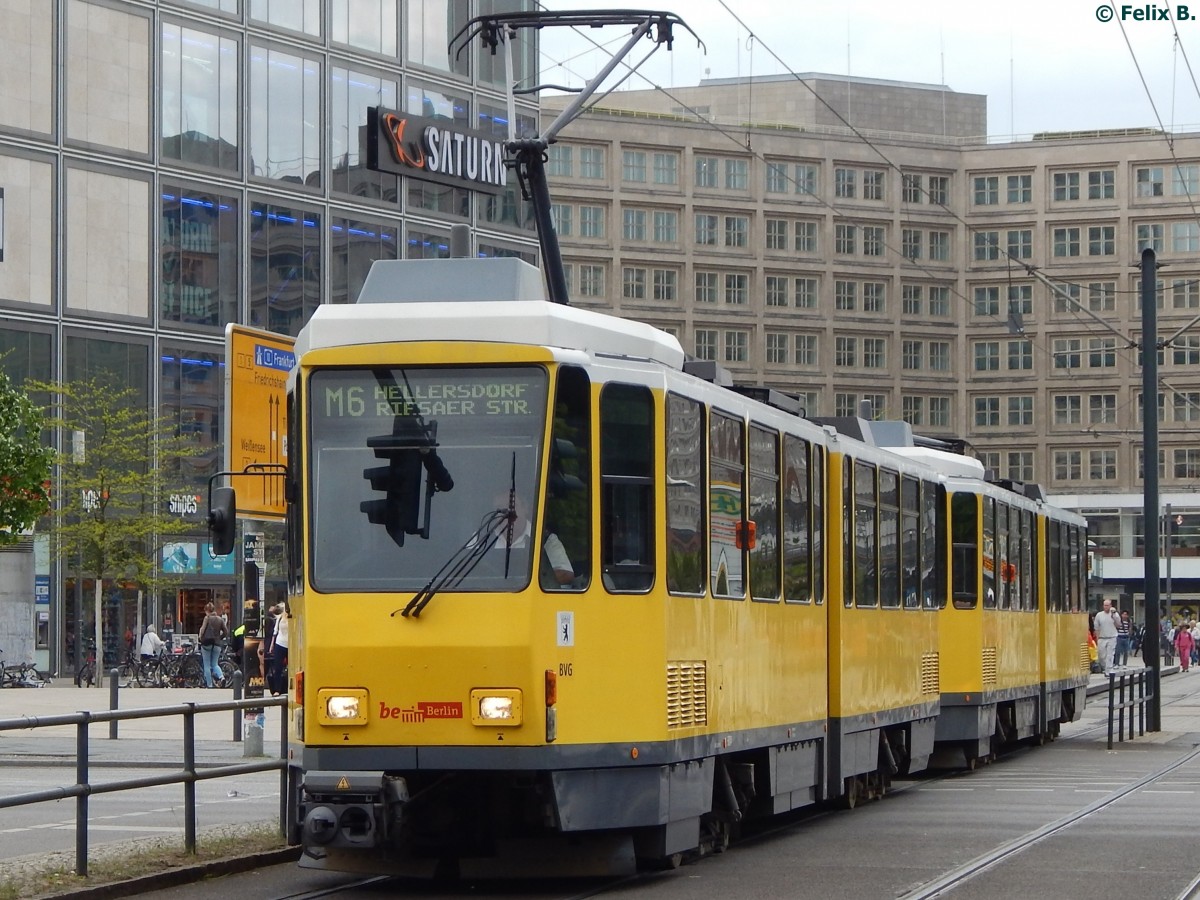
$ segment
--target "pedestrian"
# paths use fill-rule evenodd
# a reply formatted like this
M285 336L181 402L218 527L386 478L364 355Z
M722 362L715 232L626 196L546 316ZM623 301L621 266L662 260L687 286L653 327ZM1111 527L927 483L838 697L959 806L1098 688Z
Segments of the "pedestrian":
M216 614L214 604L210 601L206 606L206 614L198 635L201 645L202 667L206 688L214 688L214 679L219 682L223 676L218 662L222 642L228 635L228 628L221 616Z
M282 601L277 605L278 613L274 628L272 646L270 653L271 665L269 669L268 686L273 696L285 693L287 689L288 675L288 643L289 639L288 616L288 610L286 601Z
M236 664L240 666L244 649L246 626L244 622L234 629L230 641L230 652L234 659Z
M164 615L161 636L165 644L168 653L173 652L174 620L172 614L168 612Z
M140 645L140 655L143 660L150 660L156 658L165 648L165 643L158 635L154 624L151 623L146 626L146 630Z
M259 674L264 692L269 692L274 679L272 668L273 661L267 650L273 647L274 633L278 609L273 605L267 609L262 621L262 637L257 648L259 664Z
M1118 633L1114 656L1114 665L1122 667L1127 665L1131 646L1132 621L1128 610L1122 610L1118 624Z
M1185 622L1176 629L1175 638L1175 645L1178 651L1181 669L1183 673L1189 672L1194 642L1191 629L1191 623Z
M1112 608L1112 600L1105 598L1102 604L1102 608L1095 616L1093 628L1097 643L1098 656L1102 673L1107 674L1111 673L1118 634L1118 626L1119 618Z

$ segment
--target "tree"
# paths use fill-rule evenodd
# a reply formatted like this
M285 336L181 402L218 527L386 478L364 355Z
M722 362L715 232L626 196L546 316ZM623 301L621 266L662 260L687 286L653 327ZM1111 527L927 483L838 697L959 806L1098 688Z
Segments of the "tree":
M0 370L0 545L16 542L27 531L50 509L49 479L54 456L52 448L41 445L41 435L46 425L44 414L25 393L14 386L4 372Z
M90 574L95 580L95 615L96 673L104 672L102 604L104 580L113 578L140 586L156 583L161 587L173 579L159 571L156 549L164 537L190 530L189 523L168 512L168 495L189 489L179 463L197 453L196 446L180 435L171 419L153 415L133 388L120 386L116 378L101 374L89 380L66 383L32 383L30 389L47 392L55 399L58 414L50 423L61 430L69 450L58 455L58 518L54 553L76 568L78 579Z

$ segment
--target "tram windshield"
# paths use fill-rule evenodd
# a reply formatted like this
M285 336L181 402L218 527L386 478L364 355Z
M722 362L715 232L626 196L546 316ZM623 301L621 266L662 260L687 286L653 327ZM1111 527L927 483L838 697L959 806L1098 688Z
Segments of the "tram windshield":
M308 455L312 514L310 528L312 583L321 592L418 592L464 549L486 541L460 576L446 581L442 590L491 591L519 590L528 584L536 554L530 554L531 513L536 510L546 410L547 374L542 367L390 367L318 370L311 376L308 393L311 448ZM510 531L506 519L497 525L497 509L516 513Z

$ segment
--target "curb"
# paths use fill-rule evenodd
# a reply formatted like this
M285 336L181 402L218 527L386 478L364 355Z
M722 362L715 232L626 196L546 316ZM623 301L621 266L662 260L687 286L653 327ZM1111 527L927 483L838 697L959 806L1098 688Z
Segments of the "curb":
M188 885L210 878L242 873L264 867L297 861L301 854L301 847L288 847L277 850L261 852L245 856L225 858L161 871L131 879L69 889L65 891L40 895L46 898L72 898L76 900L106 900Z

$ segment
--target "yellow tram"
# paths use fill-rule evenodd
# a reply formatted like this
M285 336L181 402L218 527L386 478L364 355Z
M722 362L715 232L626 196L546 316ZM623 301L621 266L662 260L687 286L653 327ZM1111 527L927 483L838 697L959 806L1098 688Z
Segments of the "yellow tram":
M949 600L959 537L946 518L967 493L985 503L997 491L980 480L955 486L936 462L898 452L843 422L812 422L771 391L738 391L686 360L675 338L648 326L545 301L538 270L514 258L376 262L356 305L319 307L298 338L289 387L290 768L293 842L303 844L305 865L373 872L493 871L532 856L540 873L620 870L724 847L741 822L819 802L882 792L893 774L925 768L959 677L946 631L971 627ZM990 640L1020 642L1020 678L1048 684L1064 663L1055 654L1086 638L1086 620L1035 615ZM1023 574L1022 589L1042 593L1073 583L1061 547L1081 546L1082 522L1038 507L1039 545L1058 541L1060 563ZM1073 711L1043 702L1042 718Z

